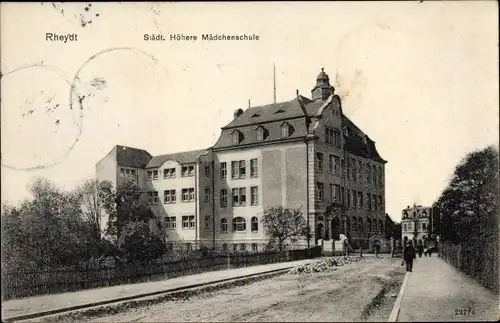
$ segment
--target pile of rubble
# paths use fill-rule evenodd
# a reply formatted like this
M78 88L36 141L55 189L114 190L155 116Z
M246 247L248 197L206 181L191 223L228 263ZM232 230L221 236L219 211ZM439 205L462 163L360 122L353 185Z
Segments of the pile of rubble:
M358 257L349 257L344 256L340 257L330 257L319 260L312 263L297 266L289 270L288 274L293 275L309 274L323 272L329 270L336 270L336 267L356 262L358 262L362 259Z

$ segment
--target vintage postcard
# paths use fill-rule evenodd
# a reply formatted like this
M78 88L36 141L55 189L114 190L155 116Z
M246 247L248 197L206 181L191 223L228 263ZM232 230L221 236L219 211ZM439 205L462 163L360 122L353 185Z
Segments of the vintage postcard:
M2 321L121 322L262 322L467 321L498 320L499 270L499 129L498 4L492 1L183 2L2 2L1 7L1 151Z

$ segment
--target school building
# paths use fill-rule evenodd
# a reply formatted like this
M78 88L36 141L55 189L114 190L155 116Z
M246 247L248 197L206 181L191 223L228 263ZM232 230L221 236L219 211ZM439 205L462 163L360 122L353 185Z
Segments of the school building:
M98 180L110 180L115 186L122 181L133 181L143 190L156 217L151 226L152 230L163 230L169 243L189 249L203 246L234 250L257 251L267 239L261 220L267 207L280 206L300 209L313 233L311 239L303 242L311 245L322 244L335 248L342 235L348 238L353 247L372 248L373 243L384 241L385 205L385 161L378 153L374 142L343 113L341 100L330 83L329 77L322 69L311 92L311 99L299 94L287 101L236 110L230 123L222 127L220 137L214 145L205 149L154 156L142 149L116 145L95 167Z

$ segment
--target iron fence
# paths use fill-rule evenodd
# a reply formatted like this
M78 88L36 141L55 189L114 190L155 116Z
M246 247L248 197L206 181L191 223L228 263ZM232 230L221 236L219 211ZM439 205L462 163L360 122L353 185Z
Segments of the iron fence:
M317 248L294 250L279 252L244 253L232 253L212 255L201 258L180 260L148 264L133 264L117 265L113 267L93 269L70 269L42 271L31 271L2 273L2 300L80 290L99 287L167 279L204 272L280 262L292 261L321 256L321 250Z

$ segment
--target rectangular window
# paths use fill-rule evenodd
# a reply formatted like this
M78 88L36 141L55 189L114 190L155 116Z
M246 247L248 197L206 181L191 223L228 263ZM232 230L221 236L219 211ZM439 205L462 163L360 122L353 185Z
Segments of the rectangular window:
M373 210L377 210L377 197L378 196L374 195L372 197L372 208Z
M372 177L371 173L371 169L372 169L371 165L367 163L366 167L367 173L366 171L367 179L367 183L369 183L370 185Z
M153 179L155 180L159 179L158 178L159 171L158 170L154 170L153 173Z
M347 180L351 181L351 165L350 158L347 158L346 162L347 172Z
M341 205L345 205L345 191L344 187L341 187L341 191L339 192L341 192L340 196L341 202L340 200Z
M124 168L120 168L120 172L122 177L124 177L125 173L125 169Z
M424 222L422 222L422 230L427 230L427 224Z
M345 175L345 161L342 157L341 162L342 177L343 176Z
M353 209L356 209L357 207L357 200L358 198L356 190L352 190L352 205Z
M240 246L240 251L246 251L246 244L245 243L241 243Z
M403 231L408 231L407 225L405 222L403 225Z
M264 131L262 127L259 127L257 130L257 140L259 141L263 141L264 139Z
M258 160L256 159L252 159L250 160L251 172L251 177L257 177L258 175Z
M355 182L356 181L358 176L357 175L356 160L354 159L352 159L352 180Z
M259 204L258 187L254 186L256 187L251 187L251 205L257 205Z
M372 200L372 196L371 194L367 194L368 199L367 202L367 210L371 210Z
M221 189L220 192L220 206L223 208L227 207L228 203L227 189Z
M125 173L128 177L130 174L130 169L126 169L125 172Z
M334 156L334 173L336 174L340 174L340 157L336 156Z
M408 231L412 231L413 229L413 223L409 222L408 225Z
M246 162L245 160L241 160L240 162L239 160L239 178L245 178L246 176Z
M238 244L237 243L233 243L233 252L237 252L238 248Z
M173 217L166 217L165 220L165 228L168 229L175 229L176 227L176 218L175 216Z
M378 209L382 210L383 207L382 202L382 196L379 195L378 198Z
M361 209L362 209L364 204L362 203L364 203L363 198L363 192L359 191L361 192L358 192L358 208Z
M188 229L195 228L195 223L194 216L182 216L182 228L185 229L190 228Z
M205 188L204 193L204 199L205 203L209 203L210 201L210 188Z
M333 173L334 171L334 155L329 155L328 164L328 169L330 173Z
M174 168L167 168L165 169L164 170L164 176L165 180L167 178L175 178L176 174L176 169Z
M341 145L341 139L340 132L339 130L335 130L334 133L334 143L335 147L340 149Z
M227 164L226 162L222 162L220 165L220 175L221 179L226 179L227 177Z
M204 170L205 177L209 177L210 175L210 166L206 166L205 165Z
M316 170L320 172L324 171L323 170L323 153L317 152L316 155L317 162L316 165Z
M360 159L360 161L358 161L358 181L361 182L362 182L363 178L363 163Z
M257 252L258 251L258 247L257 243L252 243L251 247L252 245L252 252Z
M288 137L289 137L289 126L286 124L281 127L282 135L283 138Z
M323 202L324 198L324 184L320 182L317 182L316 185L316 201L319 202Z
M137 170L133 169L131 171L131 176L135 176L134 177L136 176L136 171Z
M234 179L240 178L239 177L239 161L232 161L231 164L231 168L232 174L231 178Z
M245 206L246 204L246 188L233 188L232 191L232 205L235 206Z
M164 203L167 204L176 203L176 190L165 190L164 193Z
M333 145L333 129L329 128L325 128L325 143L328 145Z
M211 225L210 224L211 220L210 222L210 215L209 217L208 215L204 217L205 221L204 224L205 222L205 229L210 229Z
M347 208L350 208L351 204L351 197L350 190L347 189L346 191L347 195L346 193L347 197Z
M372 176L373 184L377 185L375 184L377 184L377 180L376 167L377 166L373 165L372 172Z
M194 200L194 188L185 188L187 189L182 189L182 202L193 202Z
M194 176L194 166L182 166L182 177L189 177Z
M152 191L154 192L148 192L148 203L151 204L158 204L159 200L158 196L158 192L156 191Z
M147 171L147 176L148 180L152 180L152 171Z
M222 246L222 250L223 252L227 252L228 251L228 247L227 243L224 243Z

